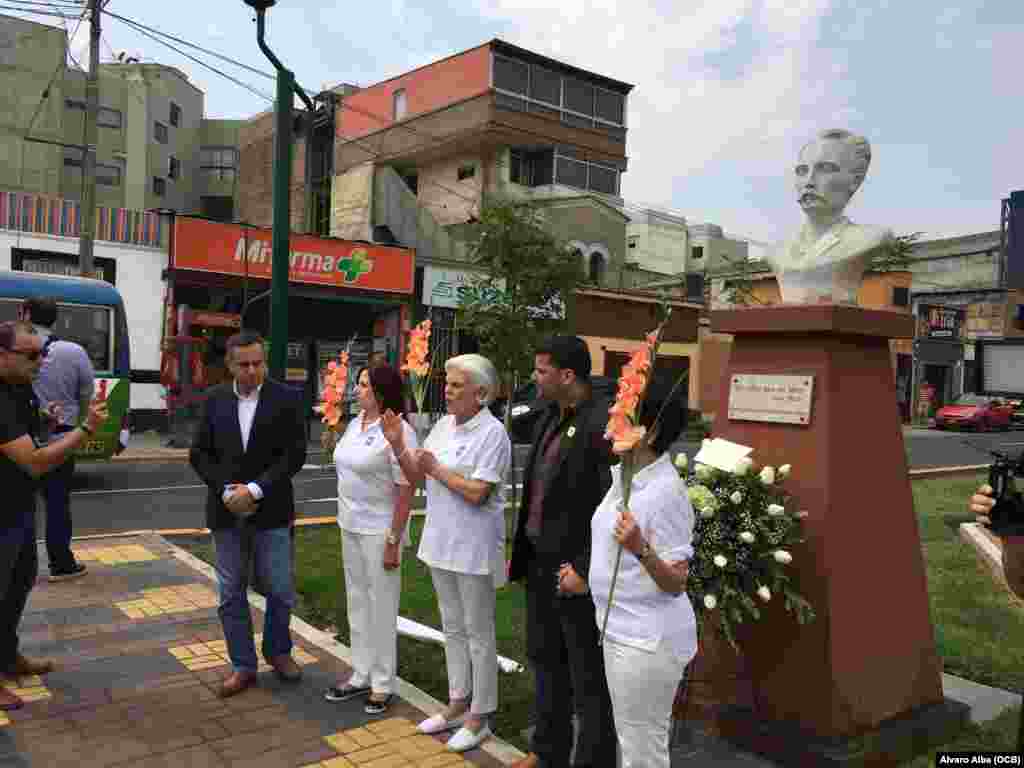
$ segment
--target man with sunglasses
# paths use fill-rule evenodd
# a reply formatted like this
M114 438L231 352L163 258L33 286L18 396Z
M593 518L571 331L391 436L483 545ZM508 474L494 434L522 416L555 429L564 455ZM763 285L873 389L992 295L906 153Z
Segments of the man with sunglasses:
M93 398L95 374L89 355L81 345L58 337L54 331L58 317L57 299L46 297L31 297L22 304L19 319L33 325L43 341L43 356L39 370L33 382L33 391L45 409L54 406L55 416L48 442L74 429L87 403ZM86 566L76 560L70 546L72 537L71 491L75 470L75 457L70 456L62 465L47 474L40 484L46 508L46 544L51 582L75 579L85 574Z
M4 503L0 512L0 673L13 677L40 675L52 670L52 662L29 659L18 651L17 629L38 569L35 527L35 500L39 479L48 472L61 465L107 418L106 402L93 401L82 424L41 448L38 443L40 409L31 387L41 365L43 341L31 325L21 322L0 322L0 487L4 495ZM23 701L4 687L0 687L0 711L21 708Z

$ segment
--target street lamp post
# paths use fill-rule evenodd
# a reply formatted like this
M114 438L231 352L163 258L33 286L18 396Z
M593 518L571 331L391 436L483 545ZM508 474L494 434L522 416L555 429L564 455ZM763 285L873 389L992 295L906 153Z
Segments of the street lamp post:
M276 4L276 0L242 0L257 12L257 44L277 71L273 173L272 268L271 293L269 374L280 381L284 381L287 358L288 326L288 292L290 213L290 183L292 159L293 117L293 100L296 93L311 111L315 110L312 100L295 84L294 74L281 63L265 42L265 11Z

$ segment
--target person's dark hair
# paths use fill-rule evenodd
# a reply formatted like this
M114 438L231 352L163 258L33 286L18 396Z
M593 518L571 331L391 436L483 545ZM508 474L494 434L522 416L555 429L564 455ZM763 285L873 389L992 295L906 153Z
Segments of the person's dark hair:
M32 325L21 321L5 321L0 323L0 348L9 351L14 349L16 342L16 337L18 333L29 335L35 335L36 331Z
M246 347L254 345L264 345L264 338L259 333L252 331L243 331L229 337L225 346L225 351L228 361L232 360L232 354L234 349L242 347Z
M661 455L679 438L686 426L688 413L688 387L686 381L680 382L677 388L678 374L656 371L647 388L639 419L641 425L651 430L660 412L660 417L658 433L650 447L656 454Z
M369 383L376 399L381 413L390 410L397 414L404 413L403 383L401 376L392 366L385 364L377 364L360 367L356 377L356 383L364 371L368 372Z
M535 350L535 354L539 355L544 354L549 355L555 368L572 370L580 381L589 381L592 363L589 350L584 341L578 337L566 335L557 335L548 339Z
M33 297L25 300L22 305L24 310L28 313L30 321L35 324L49 328L56 324L58 308L56 299L51 297Z

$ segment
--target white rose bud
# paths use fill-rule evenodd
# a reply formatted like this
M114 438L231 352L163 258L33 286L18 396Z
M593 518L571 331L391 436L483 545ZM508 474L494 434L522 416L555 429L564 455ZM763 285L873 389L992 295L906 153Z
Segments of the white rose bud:
M778 473L779 479L784 479L790 475L791 469L791 464L783 464L778 469Z
M702 447L705 447L709 445L712 441L708 438L704 438L703 440L702 438Z
M759 476L761 482L765 485L772 485L775 481L775 470L770 466L765 466L762 470Z
M686 470L688 464L688 460L686 454L681 452L676 457L674 463L677 469L682 470Z
M711 610L715 609L717 605L717 598L713 595L709 594L705 596L703 601L706 609Z
M762 601L766 602L770 601L771 597L771 593L768 587L762 585L757 591L757 595Z
M768 505L767 510L768 514L772 516L777 516L783 514L785 510L783 506L774 503Z
M781 564L790 564L792 561L792 556L789 552L779 549L781 550L775 550L773 554L775 561Z
M800 519L803 519L808 517L809 515L808 511L804 510L802 510L797 513L796 517Z
M738 476L745 476L753 466L753 461L748 457L743 457L737 461L733 473Z
M743 499L743 495L738 491L736 491L731 494L730 499L733 503L737 505L741 503Z
M714 557L713 561L716 566L720 568L725 568L728 563L728 561L726 557L720 554Z
M701 509L700 512L701 516L706 519L710 519L714 516L715 512L714 507L708 506Z
M741 541L747 544L751 544L755 542L755 537L753 533L749 531L743 531L738 535Z

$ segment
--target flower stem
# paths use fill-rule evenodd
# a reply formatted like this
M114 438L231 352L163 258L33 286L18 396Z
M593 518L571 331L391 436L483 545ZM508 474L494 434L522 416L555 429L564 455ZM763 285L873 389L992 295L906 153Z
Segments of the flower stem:
M634 464L634 456L632 450L622 454L621 463L622 470L621 475L623 508L628 508ZM620 543L617 549L608 598L599 638L599 645L603 645L604 638L613 599L624 546Z

